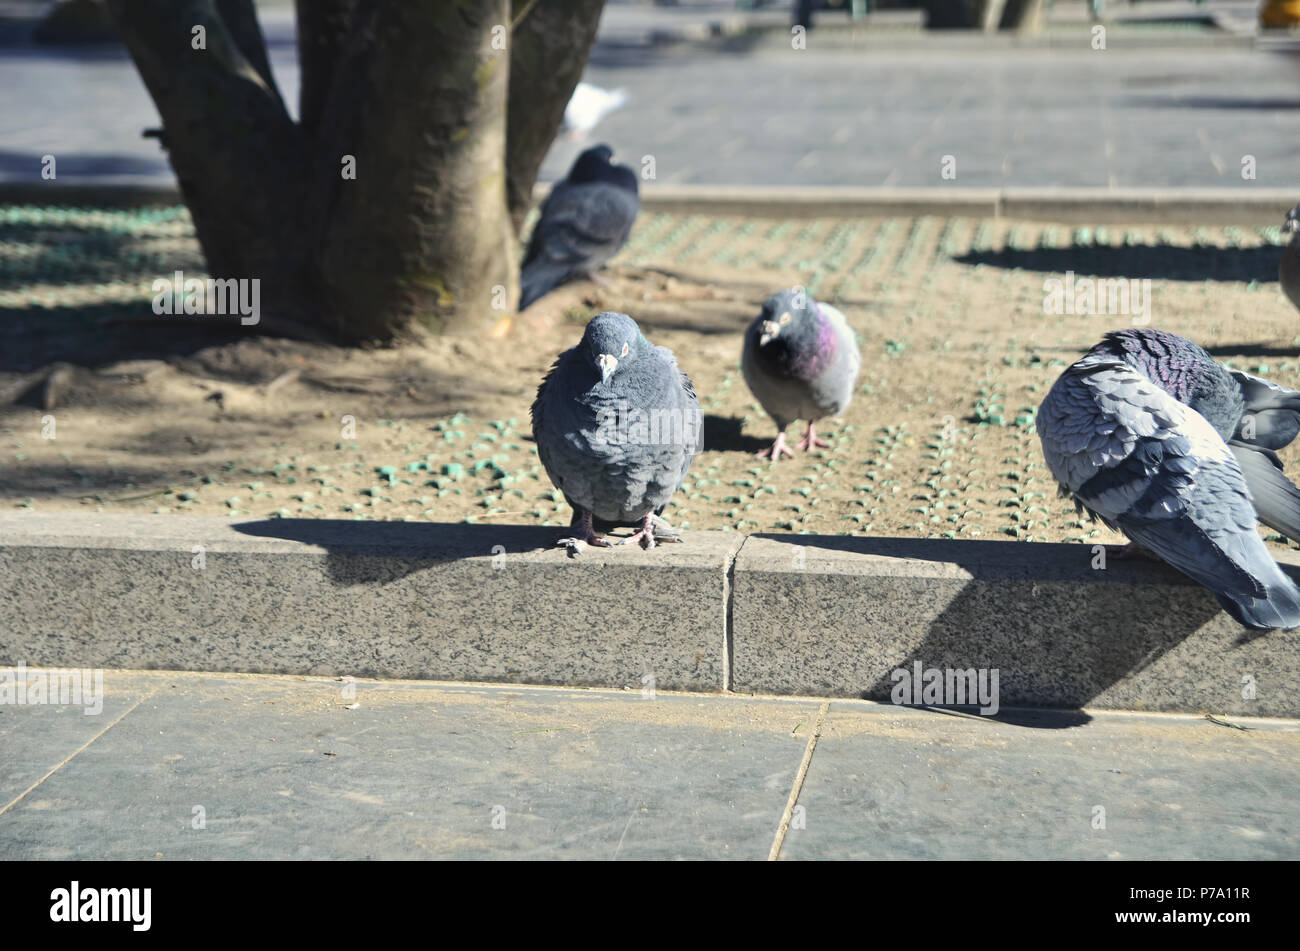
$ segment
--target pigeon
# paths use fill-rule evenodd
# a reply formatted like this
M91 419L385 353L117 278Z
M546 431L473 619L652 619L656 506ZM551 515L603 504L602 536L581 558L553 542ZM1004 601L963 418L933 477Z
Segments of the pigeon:
M1283 234L1289 236L1288 243L1284 246L1281 261L1279 265L1279 281L1284 292L1293 305L1300 310L1300 204L1287 213L1281 228Z
M1228 614L1248 628L1264 630L1300 627L1300 589L1274 562L1257 531L1256 520L1300 540L1300 490L1286 478L1276 452L1300 434L1300 393L1218 364L1205 350L1185 338L1159 330L1140 328L1112 332L1060 376L1038 410L1037 427L1047 464L1065 495L1073 495L1077 505L1147 550L1211 590Z
M580 139L592 130L608 114L622 107L627 102L627 92L625 88L608 90L583 82L579 82L566 106L563 119L563 128L574 138Z
M554 186L541 208L541 216L534 230L522 265L520 311L524 310L535 301L571 277L583 273L600 283L595 272L624 245L639 210L637 177L630 167L611 163L612 151L607 145L599 145L583 152L575 162L567 178Z
M747 385L779 429L773 446L755 455L778 462L782 454L795 456L785 442L785 430L798 418L808 422L805 438L797 445L805 451L830 445L816 436L815 421L842 413L849 404L860 369L860 351L853 332L842 313L834 307L816 302L800 287L770 296L746 332L742 355L742 369Z
M579 344L561 354L540 386L530 413L540 462L573 509L572 535L558 542L577 554L586 545L611 547L600 533L623 525L639 529L621 544L637 542L645 549L653 548L657 541L680 542L682 538L659 516L686 476L694 456L702 450L702 417L692 382L678 366L671 350L650 344L630 316L606 311L591 319Z

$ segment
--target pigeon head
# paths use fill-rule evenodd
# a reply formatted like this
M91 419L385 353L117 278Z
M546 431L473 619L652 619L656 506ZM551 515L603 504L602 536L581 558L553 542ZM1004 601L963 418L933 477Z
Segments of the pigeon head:
M1094 351L1114 355L1145 374L1153 382L1179 401L1197 411L1208 420L1225 440L1232 437L1245 407L1238 383L1208 352L1190 340L1169 332L1147 328L1136 328L1108 333Z
M1297 205L1288 212L1280 229L1284 235L1289 235L1293 236L1300 232L1300 205Z
M581 345L582 351L591 365L600 375L603 382L607 382L619 369L632 363L647 344L636 323L627 315L611 312L604 312L593 318L587 325Z
M783 290L768 299L762 306L759 346L766 347L777 341L780 348L796 347L810 337L816 337L818 325L818 312L816 304L804 290Z
M591 147L580 154L570 171L567 180L569 184L580 184L592 182L608 182L635 192L638 191L637 178L632 169L625 165L612 164L613 151L608 145L602 144Z
M801 287L778 293L767 300L751 332L757 336L755 358L765 371L780 378L812 379L825 369L834 354L836 347L834 328L824 316L816 302Z
M605 144L600 144L585 150L579 157L578 162L580 166L584 161L591 162L596 162L607 164L611 162L614 153L612 148Z

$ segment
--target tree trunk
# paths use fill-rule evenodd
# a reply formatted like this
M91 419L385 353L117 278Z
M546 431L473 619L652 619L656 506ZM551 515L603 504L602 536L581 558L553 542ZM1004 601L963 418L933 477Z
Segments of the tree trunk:
M514 0L467 0L437 3L297 0L301 71L300 122L292 122L274 81L251 0L106 0L111 13L164 120L164 140L213 278L259 278L264 329L352 342L399 339L421 328L435 333L479 333L507 325L518 297L518 234L537 172L590 50L603 0ZM206 49L193 49L193 27L206 28ZM523 14L513 37L511 15Z
M1002 20L1002 28L1013 30L1023 34L1037 34L1043 31L1045 18L1044 5L1044 0L1008 0L1006 12Z
M564 110L581 76L596 35L604 0L513 0L515 23L511 47L507 157L507 188L510 214L515 232L519 232L532 203L531 193L541 164L562 123Z

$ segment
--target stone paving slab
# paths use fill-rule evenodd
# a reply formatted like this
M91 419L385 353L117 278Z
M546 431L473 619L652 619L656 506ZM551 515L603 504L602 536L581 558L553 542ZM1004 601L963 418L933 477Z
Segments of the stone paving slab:
M106 672L116 691L156 690L137 709L20 802L0 814L0 859L291 859L400 858L763 859L769 853L817 708L817 703L737 699L724 702L686 695L623 693L361 682L347 695L344 684L303 679ZM66 715L48 707L0 708L5 719L23 721L28 734L60 737ZM0 773L14 754L0 746Z
M1090 49L1088 28L1080 23L1076 36L1045 38L1058 49L1021 49L1018 37L940 37L917 34L914 49L900 49L898 31L862 32L875 48L836 48L835 31L812 32L808 49L793 50L779 28L768 41L723 49L695 44L627 48L611 41L597 44L583 78L603 88L627 88L628 105L609 116L584 140L559 137L541 169L542 181L562 178L580 150L598 141L610 143L622 161L654 156L657 184L915 187L1233 187L1247 194L1256 187L1300 188L1291 152L1300 125L1292 56L1203 45L1250 43L1250 39L1210 33L1196 49L1161 49L1154 30L1127 38L1117 29L1106 52ZM111 48L9 48L0 50L0 111L6 118L6 140L0 148L0 180L40 184L43 155L56 156L60 184L160 186L175 182L165 154L140 132L160 123L155 109L125 51ZM289 20L264 17L271 44L270 62L289 109L296 110L299 76ZM1256 178L1242 178L1242 157L1257 158ZM956 180L944 178L943 156L954 156Z
M146 698L26 795L0 802L0 859L322 859L389 858L762 859L767 858L1244 859L1300 857L1295 785L1300 776L1300 722L1242 718L1218 724L1196 717L1095 712L1005 711L996 721L864 702L522 687L370 681L108 670L104 679L109 696ZM71 708L0 705L0 729L57 746ZM22 755L2 744L0 775Z
M1300 810L1293 790L1300 767L1300 725L1293 721L1239 721L1252 727L1247 731L1183 716L1028 713L1005 721L832 702L799 798L801 829L793 823L780 856L784 859L966 859L1247 860L1300 858Z
M155 688L152 682L135 678L106 678L100 670L103 691L98 704L85 697L82 705L18 706L0 702L0 810L66 761L139 703ZM84 680L87 686L94 688L94 672ZM15 688L22 671L14 666Z

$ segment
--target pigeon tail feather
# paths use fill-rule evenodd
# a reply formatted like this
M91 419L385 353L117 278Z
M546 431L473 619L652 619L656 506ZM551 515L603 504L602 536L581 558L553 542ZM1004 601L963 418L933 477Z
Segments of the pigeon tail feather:
M569 274L569 267L542 260L537 260L525 266L521 274L521 296L518 310L522 311L565 281Z
M1282 469L1281 462L1274 452L1232 441L1230 447L1242 470L1260 522L1300 542L1300 489L1287 478Z

